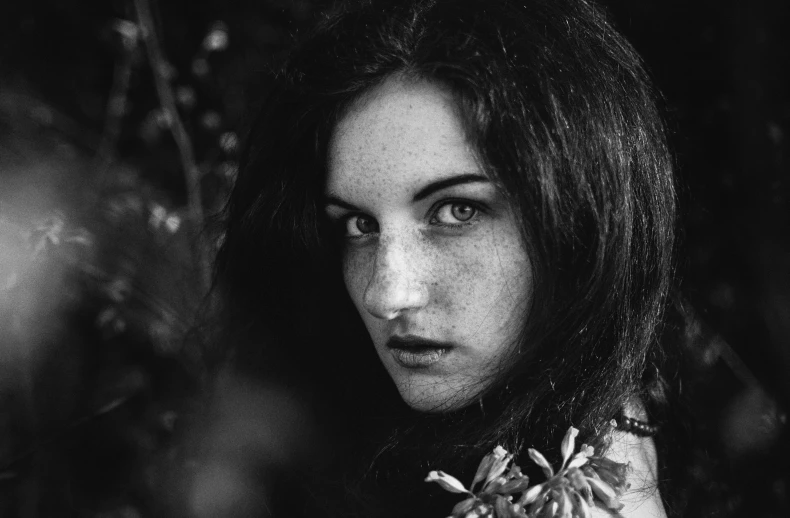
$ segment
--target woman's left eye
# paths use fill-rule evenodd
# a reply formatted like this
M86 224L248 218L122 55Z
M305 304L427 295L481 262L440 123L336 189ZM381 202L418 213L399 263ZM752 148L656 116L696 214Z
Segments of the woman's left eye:
M457 201L443 204L435 211L431 219L431 223L449 226L467 224L477 216L479 209L470 203Z

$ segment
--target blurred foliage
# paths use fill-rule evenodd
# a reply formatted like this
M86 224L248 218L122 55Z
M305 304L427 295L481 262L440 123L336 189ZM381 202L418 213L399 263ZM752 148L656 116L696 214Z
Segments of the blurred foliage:
M237 171L236 155L247 115L292 39L326 3L315 0L152 1L114 0L10 0L0 11L0 409L0 516L259 516L285 465L306 462L317 442L297 396L258 380L207 377L208 351L193 336L202 332L195 318L206 304L206 264L219 238L210 224L225 200ZM618 25L640 51L666 99L680 181L685 235L679 255L685 290L711 330L694 327L695 396L707 445L689 456L709 494L692 503L696 515L787 516L790 476L777 460L789 458L785 412L790 396L790 224L788 173L790 90L786 75L790 42L783 29L790 7L784 2L605 1ZM140 4L149 5L161 56L152 56L138 21Z

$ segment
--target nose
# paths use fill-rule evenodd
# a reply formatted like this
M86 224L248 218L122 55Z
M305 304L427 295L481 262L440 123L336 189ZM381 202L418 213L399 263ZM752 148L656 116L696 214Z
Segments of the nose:
M393 320L405 312L422 308L427 304L429 296L425 280L426 270L420 259L419 246L404 239L382 238L375 256L372 275L366 287L363 297L364 307L370 314L380 319Z

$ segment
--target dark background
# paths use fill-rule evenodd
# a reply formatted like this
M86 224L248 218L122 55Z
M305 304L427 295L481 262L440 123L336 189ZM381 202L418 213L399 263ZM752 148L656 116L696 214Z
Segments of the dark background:
M208 404L210 418L184 424L204 389L206 352L184 337L205 292L193 243L200 228L188 206L184 162L162 117L149 59L140 40L124 38L121 20L136 21L132 0L4 0L0 12L0 348L0 514L11 516L98 515L149 516L177 510L186 515L212 514L192 494L202 478L172 468L193 462L190 451L212 456L217 405ZM788 511L788 460L786 417L790 392L790 193L787 156L790 151L790 2L777 0L720 1L704 0L605 1L616 24L639 51L664 97L680 188L683 233L679 255L682 288L698 312L707 337L694 352L704 372L697 390L713 455L730 474L729 482L707 481L716 502L698 503L699 513L746 516L784 516ZM308 24L325 2L299 0L162 1L154 3L154 18L182 119L195 153L202 207L208 217L220 208L235 175L235 143L252 99L265 86L271 66L281 58L293 31ZM228 36L228 45L212 50L204 38L214 30ZM248 404L257 408L279 400L263 391ZM213 391L251 394L231 382ZM209 471L208 481L237 476ZM227 482L227 495L247 486ZM124 99L122 110L112 110L114 97Z

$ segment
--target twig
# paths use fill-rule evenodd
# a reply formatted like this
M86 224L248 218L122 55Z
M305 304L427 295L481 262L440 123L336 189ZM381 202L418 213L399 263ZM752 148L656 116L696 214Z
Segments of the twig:
M100 182L102 182L105 172L113 160L117 143L121 129L121 125L126 109L131 76L134 60L134 45L131 41L128 45L124 39L124 51L120 59L116 64L114 69L113 82L108 98L104 126L100 143L95 156L95 170ZM129 38L122 34L122 38Z
M194 152L190 138L178 113L174 93L167 76L169 67L159 43L149 0L135 0L135 9L151 67L159 100L172 134L177 145L186 177L188 210L194 229L193 243L203 293L207 293L211 280L211 270L208 252L201 239L201 230L204 220L200 182L200 173L195 159Z
M760 389L765 390L762 384L731 346L720 336L715 336L709 346L713 348L715 352L733 372L738 379L747 386L756 387L760 387Z

